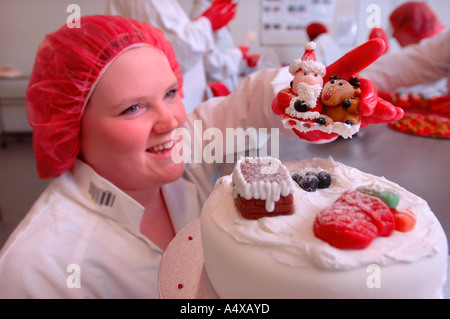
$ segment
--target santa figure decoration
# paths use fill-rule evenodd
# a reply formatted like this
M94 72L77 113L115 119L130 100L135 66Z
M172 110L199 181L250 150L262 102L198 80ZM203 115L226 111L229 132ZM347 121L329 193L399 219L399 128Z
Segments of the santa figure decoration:
M344 138L351 138L361 128L371 124L391 122L402 118L404 113L402 109L393 105L378 97L378 93L373 83L369 79L360 78L354 90L359 101L358 110L358 118L349 122L345 119L341 119L328 123L319 117L324 117L325 107L323 102L328 104L327 93L325 91L324 101L320 99L319 94L327 85L330 78L340 78L348 81L357 73L378 59L386 51L386 45L382 39L374 38L351 50L332 64L325 68L323 64L317 62L315 56L315 43L311 42L305 45L305 52L301 59L293 61L289 68L290 72L294 77L290 87L280 90L273 100L271 108L274 113L281 118L284 128L292 130L299 138L317 143L321 143L333 140L340 136ZM342 103L343 108L350 107L349 103Z
M346 138L350 137L360 129L359 124L350 126L343 123L334 122L333 124L325 125L323 113L324 106L320 99L321 92L324 86L324 78L326 74L326 67L321 63L316 61L315 52L316 46L314 42L309 42L304 47L305 52L302 58L294 60L289 67L289 71L294 77L290 84L289 88L282 89L277 95L276 100L276 109L283 110L285 116L282 120L284 127L294 129L295 132L302 132L319 131L327 133L336 133Z
M315 42L309 42L304 47L305 52L302 58L294 60L289 67L289 71L294 77L291 83L291 88L282 93L287 95L283 100L290 103L285 110L288 115L301 119L314 119L318 117L321 112L321 105L317 103L319 97L323 86L323 78L326 73L326 69L324 65L316 61L316 59L314 51L316 47Z

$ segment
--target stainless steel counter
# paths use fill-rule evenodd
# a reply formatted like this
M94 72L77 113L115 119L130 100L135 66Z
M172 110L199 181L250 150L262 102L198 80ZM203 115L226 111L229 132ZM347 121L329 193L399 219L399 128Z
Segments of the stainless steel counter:
M350 139L344 139L340 138L330 143L324 144L313 144L280 136L279 152L281 161L289 161L307 159L315 157L326 158L330 156L335 160L349 166L355 167L364 172L379 176L383 176L426 200L432 210L440 221L447 235L447 239L450 240L450 139L440 139L423 137L406 134L389 129L386 124L379 124L363 128L357 135Z

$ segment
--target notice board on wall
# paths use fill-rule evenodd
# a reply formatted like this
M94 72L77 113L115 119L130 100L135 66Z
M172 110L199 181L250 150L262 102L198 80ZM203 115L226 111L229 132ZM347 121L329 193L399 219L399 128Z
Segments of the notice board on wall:
M319 22L328 25L332 23L334 14L335 4L335 0L261 0L261 42L264 45L287 44L298 45L309 41L306 31L306 27L313 22Z

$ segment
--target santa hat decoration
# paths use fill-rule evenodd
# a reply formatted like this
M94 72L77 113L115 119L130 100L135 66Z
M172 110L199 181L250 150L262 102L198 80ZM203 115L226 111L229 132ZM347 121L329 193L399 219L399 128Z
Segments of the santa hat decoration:
M316 61L315 52L316 46L315 42L308 42L304 47L305 52L302 59L297 59L292 62L289 67L289 72L293 75L300 70L307 72L311 71L316 72L323 77L326 73L326 69L323 64Z

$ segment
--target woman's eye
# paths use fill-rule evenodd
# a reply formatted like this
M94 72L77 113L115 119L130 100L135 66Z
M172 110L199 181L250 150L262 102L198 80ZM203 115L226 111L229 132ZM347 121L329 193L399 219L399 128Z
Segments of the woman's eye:
M169 98L174 98L177 94L177 90L175 89L170 90L168 93L167 91L166 97Z
M123 115L127 115L132 114L138 111L140 107L136 104L131 106L121 113Z
M314 77L318 77L318 74L316 73L315 72Z
M304 76L307 76L307 72L304 72Z

